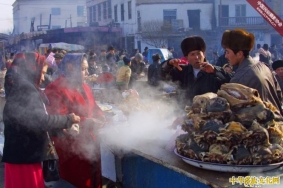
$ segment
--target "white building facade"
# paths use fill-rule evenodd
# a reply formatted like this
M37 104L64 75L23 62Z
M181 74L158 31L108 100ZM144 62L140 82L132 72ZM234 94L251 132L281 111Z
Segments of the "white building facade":
M42 30L55 29L61 28L83 26L87 26L86 0L47 0L49 1L41 0L16 0L13 5L14 34L28 33L29 32Z
M123 31L122 37L125 44L134 48L142 49L146 46L153 47L144 42L142 35L142 24L154 20L167 21L175 27L180 28L188 34L202 34L203 31L210 31L215 32L210 36L215 36L215 40L210 43L216 43L219 47L222 33L225 29L243 28L253 33L256 37L256 43L262 44L266 43L270 45L282 42L282 38L246 0L173 0L175 1L169 0L87 0L88 22L89 26L97 26L114 25L119 25ZM265 0L264 2L278 15L282 17L283 0Z
M146 46L151 47L143 41L141 35L143 23L153 20L157 20L161 22L168 21L172 24L172 22L179 27L185 30L195 29L204 30L212 30L212 21L214 13L213 10L213 1L209 0L169 0L87 0L86 4L88 13L88 24L91 26L102 26L107 25L112 22L115 26L116 22L122 28L123 32L124 41L127 45L128 40L134 40L134 47L137 48L142 49ZM162 46L154 46L158 48Z
M251 32L255 35L256 43L262 45L265 43L269 45L281 43L282 42L282 38L277 31L275 31L271 25L267 22L265 20L246 0L215 0L215 8L217 17L217 26L223 30L228 29L239 28L243 28ZM282 17L282 13L283 1L281 0L263 0L268 5L270 9L274 11L277 15ZM220 6L222 6L222 10L219 9Z

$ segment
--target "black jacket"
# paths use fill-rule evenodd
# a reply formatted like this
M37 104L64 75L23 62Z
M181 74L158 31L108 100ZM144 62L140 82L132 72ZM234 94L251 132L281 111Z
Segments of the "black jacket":
M5 126L4 135L5 139L2 162L17 164L24 164L37 163L42 161L48 159L48 141L46 132L51 130L53 128L69 128L72 123L69 117L67 116L48 115L45 108L40 92L33 84L25 79L17 79L13 80L13 86L9 88L7 87L8 91L6 98L6 103L3 114L3 119Z
M203 71L199 71L197 78L194 77L194 73L192 65L188 64L180 67L184 70L180 71L176 68L170 65L165 61L162 66L161 72L162 74L162 79L165 80L171 80L174 82L178 82L181 90L183 90L183 97L182 95L179 102L184 105L190 105L194 96L204 94L208 92L212 92L216 93L220 87L223 83L228 83L230 80L232 76L231 74L226 72L220 67L214 66L215 68L215 73L207 73Z
M148 83L153 86L157 86L158 85L160 80L161 66L158 62L154 62L149 66L148 71Z

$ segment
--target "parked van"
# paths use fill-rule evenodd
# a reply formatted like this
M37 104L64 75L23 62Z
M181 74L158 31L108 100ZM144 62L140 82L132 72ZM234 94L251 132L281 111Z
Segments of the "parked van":
M151 48L149 49L148 50L148 54L146 58L147 59L149 64L152 64L153 60L152 62L152 55L157 54L159 54L161 56L161 60L160 61L162 62L171 58L173 58L172 54L168 49L162 48Z

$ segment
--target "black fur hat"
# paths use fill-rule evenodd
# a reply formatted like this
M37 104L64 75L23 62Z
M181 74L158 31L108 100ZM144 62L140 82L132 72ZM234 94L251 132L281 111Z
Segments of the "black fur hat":
M278 68L283 67L283 60L276 60L278 61L274 61L272 64L272 69L275 70Z
M198 36L190 36L192 37L188 37L184 39L181 43L181 48L184 56L186 56L190 53L189 52L196 50L199 50L203 52L207 51L206 50L206 45L202 37Z

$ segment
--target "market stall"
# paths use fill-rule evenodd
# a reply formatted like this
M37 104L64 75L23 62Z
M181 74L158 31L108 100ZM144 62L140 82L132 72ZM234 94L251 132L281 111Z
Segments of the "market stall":
M167 147L168 140L163 140L159 138L165 132L160 132L150 139L146 136L139 142L133 143L129 145L129 139L124 142L119 142L120 139L119 134L124 135L123 132L128 132L131 136L131 130L121 127L117 127L112 131L116 131L116 145L112 143L109 150L113 154L112 161L115 160L113 167L115 170L117 181L121 181L125 188L130 187L204 187L282 187L283 183L281 180L283 175L282 158L282 134L279 134L282 127L280 126L281 119L275 115L276 111L270 104L261 101L254 90L240 85L230 85L223 85L218 94L210 94L197 97L193 106L188 115L187 123L184 123L183 127L188 133L188 137L184 133L176 139L176 149L173 150ZM202 147L206 145L198 141L209 141L201 139L211 139L208 147L203 148L204 151L200 151L198 147ZM199 146L190 144L189 138L194 138ZM215 121L219 124L207 124L207 122L211 123L211 119ZM213 130L217 132L209 135L207 131ZM226 122L221 128L220 120ZM239 121L237 123L229 122L233 120ZM222 148L230 148L225 152ZM221 147L213 147L216 145L221 145ZM144 117L145 124L147 117ZM204 130L201 132L199 127ZM220 129L219 132L214 129Z
M48 43L40 44L39 49L40 54L45 54L47 51L47 49L57 48L60 49L65 50L69 52L77 52L82 51L84 50L84 46L76 44L72 44L61 42L57 43Z

